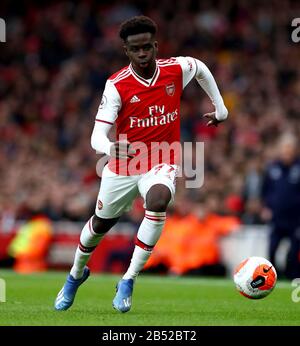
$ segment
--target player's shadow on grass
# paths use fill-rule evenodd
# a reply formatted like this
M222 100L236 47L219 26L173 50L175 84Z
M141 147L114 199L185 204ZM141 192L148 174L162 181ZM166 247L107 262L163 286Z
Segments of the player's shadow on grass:
M183 276L195 276L216 277L220 276L221 277L225 277L227 273L224 265L220 263L216 264L210 265L205 265L198 268L189 270L182 275ZM148 269L143 271L143 274L167 275L177 275L169 271L169 268L162 264L159 264L159 265Z

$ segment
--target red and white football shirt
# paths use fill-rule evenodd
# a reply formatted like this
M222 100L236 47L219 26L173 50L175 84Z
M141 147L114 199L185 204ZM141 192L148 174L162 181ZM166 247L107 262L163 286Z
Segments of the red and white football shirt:
M136 151L136 156L132 159L122 160L110 159L109 168L117 174L126 175L143 174L159 163L176 164L180 158L180 116L180 100L183 89L195 76L197 72L197 65L194 59L190 57L178 57L167 59L157 59L156 64L156 69L152 78L147 80L139 76L130 65L111 76L107 81L98 112L96 116L96 121L112 124L116 123L116 140L125 139L130 142ZM172 150L166 150L172 145Z

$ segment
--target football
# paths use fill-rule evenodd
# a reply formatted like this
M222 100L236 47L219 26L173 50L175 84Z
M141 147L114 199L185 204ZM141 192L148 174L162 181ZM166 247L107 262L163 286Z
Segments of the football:
M234 273L234 282L238 291L244 296L251 299L260 299L265 297L271 293L274 288L276 284L277 278L277 274L273 264L266 259L262 257L249 257L241 262L237 267Z

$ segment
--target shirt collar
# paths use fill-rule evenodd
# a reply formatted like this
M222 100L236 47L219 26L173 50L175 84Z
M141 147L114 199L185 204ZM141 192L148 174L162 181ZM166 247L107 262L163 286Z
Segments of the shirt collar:
M135 72L131 64L130 63L129 68L131 72L131 73L136 80L145 86L148 87L155 85L156 82L160 73L160 69L158 65L159 64L156 64L156 68L154 73L152 77L149 79L148 80L142 77Z

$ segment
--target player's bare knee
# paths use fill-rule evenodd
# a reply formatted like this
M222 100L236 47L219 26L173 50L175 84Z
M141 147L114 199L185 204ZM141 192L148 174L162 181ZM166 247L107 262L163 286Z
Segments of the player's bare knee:
M161 200L156 200L158 201L154 201L148 204L147 205L147 210L157 212L162 212L166 211L169 201Z
M99 217L95 214L92 218L92 226L95 233L97 233L102 234L107 232L115 225L119 218L108 219L104 219Z
M171 199L171 193L168 187L165 186L161 184L158 184L151 187L146 196L146 207L148 211L162 212L166 211L168 205Z

